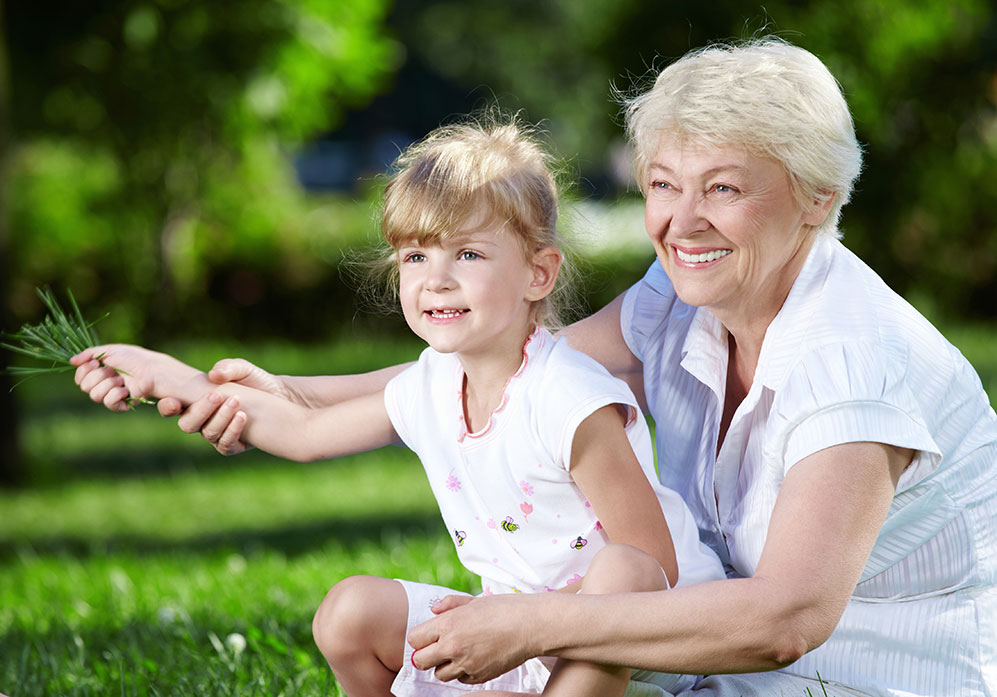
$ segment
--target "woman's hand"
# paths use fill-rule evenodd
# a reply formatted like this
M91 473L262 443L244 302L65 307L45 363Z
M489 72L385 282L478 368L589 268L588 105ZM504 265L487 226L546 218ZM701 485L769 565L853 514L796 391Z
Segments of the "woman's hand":
M240 410L238 401L233 398L224 400L214 393L203 396L184 410L179 400L169 397L159 400L158 407L160 414L165 417L180 415L178 426L186 433L199 433L220 453L227 456L241 453L251 448L240 439L247 422L246 412ZM237 358L219 360L207 375L215 385L232 382L273 394L284 398L288 397L284 381L246 360Z
M435 667L435 676L443 681L457 680L463 683L478 684L499 676L540 653L531 643L535 637L535 625L527 619L534 614L530 609L537 600L543 600L547 594L530 596L509 594L472 598L465 596L448 596L432 608L438 616L416 627L410 632L408 640L415 650L412 659L414 666L423 670Z

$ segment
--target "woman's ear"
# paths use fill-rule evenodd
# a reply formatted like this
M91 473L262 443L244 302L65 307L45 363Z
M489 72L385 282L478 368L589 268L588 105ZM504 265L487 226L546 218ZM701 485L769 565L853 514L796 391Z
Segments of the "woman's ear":
M562 256L559 250L553 247L544 247L534 253L531 264L533 272L532 278L525 299L535 301L543 299L553 291L561 264Z
M812 204L804 215L804 222L812 227L816 227L824 222L836 197L836 192L820 192L814 198Z

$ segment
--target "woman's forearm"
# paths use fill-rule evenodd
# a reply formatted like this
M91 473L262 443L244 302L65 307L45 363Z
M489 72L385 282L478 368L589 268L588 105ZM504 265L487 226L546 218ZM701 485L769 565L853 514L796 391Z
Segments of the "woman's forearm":
M782 668L823 642L828 633L807 619L812 612L804 607L793 608L761 579L734 579L657 592L610 595L577 595L547 594L536 597L541 601L537 608L523 608L524 613L531 616L539 653L578 660L678 673L756 672ZM817 630L808 636L807 627Z

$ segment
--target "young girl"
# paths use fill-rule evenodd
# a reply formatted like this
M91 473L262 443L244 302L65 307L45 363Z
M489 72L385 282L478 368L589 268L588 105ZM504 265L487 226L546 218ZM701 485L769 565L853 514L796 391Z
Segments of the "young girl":
M542 325L552 319L550 298L562 263L556 234L557 190L544 153L519 125L457 125L439 129L401 155L384 197L381 231L394 252L399 298L408 327L429 344L417 363L394 378L381 393L314 410L242 386L209 384L204 375L166 356L135 347L101 346L79 354L77 382L95 399L110 404L130 395L174 396L189 402L210 391L237 398L249 417L243 438L276 455L302 461L333 457L402 441L420 456L462 564L481 576L483 594L559 591L590 593L651 591L723 577L718 560L701 544L691 515L677 494L661 487L655 474L649 434L632 392L597 363L553 337ZM414 582L357 576L334 585L315 615L313 635L348 695L445 695L481 689L565 695L622 695L631 679L640 695L661 687L673 693L692 684L692 678L566 661L533 660L483 686L440 682L431 671L419 671L405 639L409 630L433 616L432 607L453 590Z

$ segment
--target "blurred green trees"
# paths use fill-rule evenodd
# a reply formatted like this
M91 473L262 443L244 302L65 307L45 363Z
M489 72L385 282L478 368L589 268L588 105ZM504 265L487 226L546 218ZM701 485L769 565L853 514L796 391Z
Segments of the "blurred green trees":
M395 129L397 146L456 114L493 101L543 123L582 181L581 191L607 199L626 194L626 158L611 85L630 92L646 82L650 69L712 40L776 33L817 53L839 78L851 103L867 165L844 219L846 242L900 291L954 315L997 316L997 20L989 0L774 1L748 11L742 3L565 0L490 2L483 0L336 0L247 0L238 3L183 0L106 0L71 4L43 0L3 5L10 70L11 137L3 171L10 274L4 301L14 321L36 318L35 284L71 285L83 304L113 312L105 332L124 339L152 340L180 331L280 332L289 337L316 337L354 316L352 298L336 277L342 250L372 231L368 182L336 196L307 195L295 179L292 158L314 137L363 140L374 129ZM597 300L627 284L629 273L608 274L617 279ZM235 314L231 327L216 323Z
M284 246L298 244L311 209L295 180L287 152L317 131L336 127L348 109L361 108L392 74L400 49L383 31L386 0L243 0L239 2L188 2L184 0L105 0L85 3L8 3L5 9L11 68L13 147L8 154L6 184L13 267L9 301L17 315L34 310L31 287L44 281L73 287L82 303L110 301L118 332L132 338L178 329L181 314L195 312L214 264L274 274ZM263 289L250 273L233 295L251 302Z

